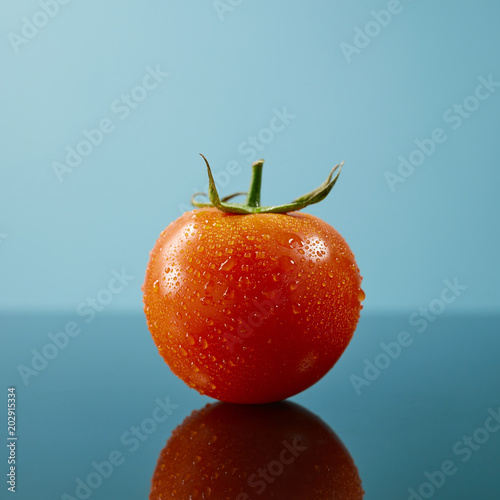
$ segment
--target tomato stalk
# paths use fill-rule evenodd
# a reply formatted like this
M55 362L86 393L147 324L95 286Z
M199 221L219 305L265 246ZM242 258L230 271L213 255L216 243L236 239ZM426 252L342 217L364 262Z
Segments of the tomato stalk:
M257 161L252 164L252 175L250 183L250 189L249 189L246 201L246 205L250 207L260 207L260 195L262 179L262 173L264 161L263 159Z
M312 204L320 202L328 195L338 179L343 165L343 162L334 167L325 181L317 188L287 204L270 206L260 206L260 194L262 178L262 172L264 160L259 160L253 163L252 168L252 176L250 186L248 193L243 193L239 192L225 197L221 199L218 193L209 163L203 155L201 155L206 163L209 180L208 194L202 193L195 193L190 201L194 206L199 208L208 207L215 207L223 212L237 214L268 213L285 213L300 210ZM233 203L228 203L229 200L243 194L247 194L247 198L245 204ZM205 196L209 198L210 202L202 202L195 200L199 196Z

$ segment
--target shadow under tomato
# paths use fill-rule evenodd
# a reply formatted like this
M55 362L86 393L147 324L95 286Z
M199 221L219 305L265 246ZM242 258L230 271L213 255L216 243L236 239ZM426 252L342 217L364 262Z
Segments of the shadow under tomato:
M187 500L196 499L236 500L265 499L294 500L363 499L363 492L358 471L350 454L336 435L321 419L301 406L291 402L281 402L272 404L251 406L226 403L209 404L203 408L195 411L176 428L160 454L152 480L150 500L169 499Z

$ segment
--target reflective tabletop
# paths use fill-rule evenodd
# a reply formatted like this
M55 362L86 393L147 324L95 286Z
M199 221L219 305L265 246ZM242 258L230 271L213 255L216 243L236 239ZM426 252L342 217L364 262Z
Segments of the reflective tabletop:
M8 498L9 479L14 478L15 499L30 500L63 499L227 499L305 499L364 498L368 500L473 499L500 499L500 316L441 316L415 322L408 315L363 315L352 342L333 370L313 387L283 403L255 406L219 403L194 391L173 375L159 355L141 315L100 315L88 323L70 314L5 316L1 319L1 369L4 395L3 470L8 475L14 458L15 474L3 482L1 498ZM15 428L9 440L7 402L15 402Z

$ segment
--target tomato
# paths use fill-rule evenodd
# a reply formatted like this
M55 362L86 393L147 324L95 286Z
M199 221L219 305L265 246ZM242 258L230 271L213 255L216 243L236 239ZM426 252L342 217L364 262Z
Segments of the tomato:
M182 215L162 232L151 252L143 287L145 311L149 329L160 353L176 375L201 393L223 401L239 403L264 403L282 400L304 390L322 378L332 367L346 348L357 325L364 293L361 289L361 277L353 254L340 234L331 226L317 217L299 212L274 213L265 211L252 213L233 213L240 206L232 205L219 208L203 206Z
M247 500L251 498L268 499L323 500L331 498L340 498L348 500L359 500L363 498L363 491L358 471L350 454L332 430L318 417L295 403L282 402L269 405L242 406L225 403L211 404L200 410L193 412L173 433L159 457L152 480L150 500L168 499L213 498L220 500Z

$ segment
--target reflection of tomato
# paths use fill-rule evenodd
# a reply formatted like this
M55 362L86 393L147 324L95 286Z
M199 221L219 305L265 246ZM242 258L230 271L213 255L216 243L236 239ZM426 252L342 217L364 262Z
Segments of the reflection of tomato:
M318 417L296 404L288 402L266 405L244 406L225 403L211 404L191 414L173 433L160 455L152 480L150 500L171 499L188 499L247 500L256 498L286 500L326 500L336 498L347 500L363 499L363 492L358 471L349 453L330 428Z
M360 288L361 278L353 254L344 239L335 229L319 218L294 211L285 213L228 213L209 206L185 213L162 232L151 253L143 289L146 316L149 328L160 352L175 374L200 392L223 401L245 403L263 403L281 400L306 389L326 374L338 359L350 341L357 324L364 294Z

